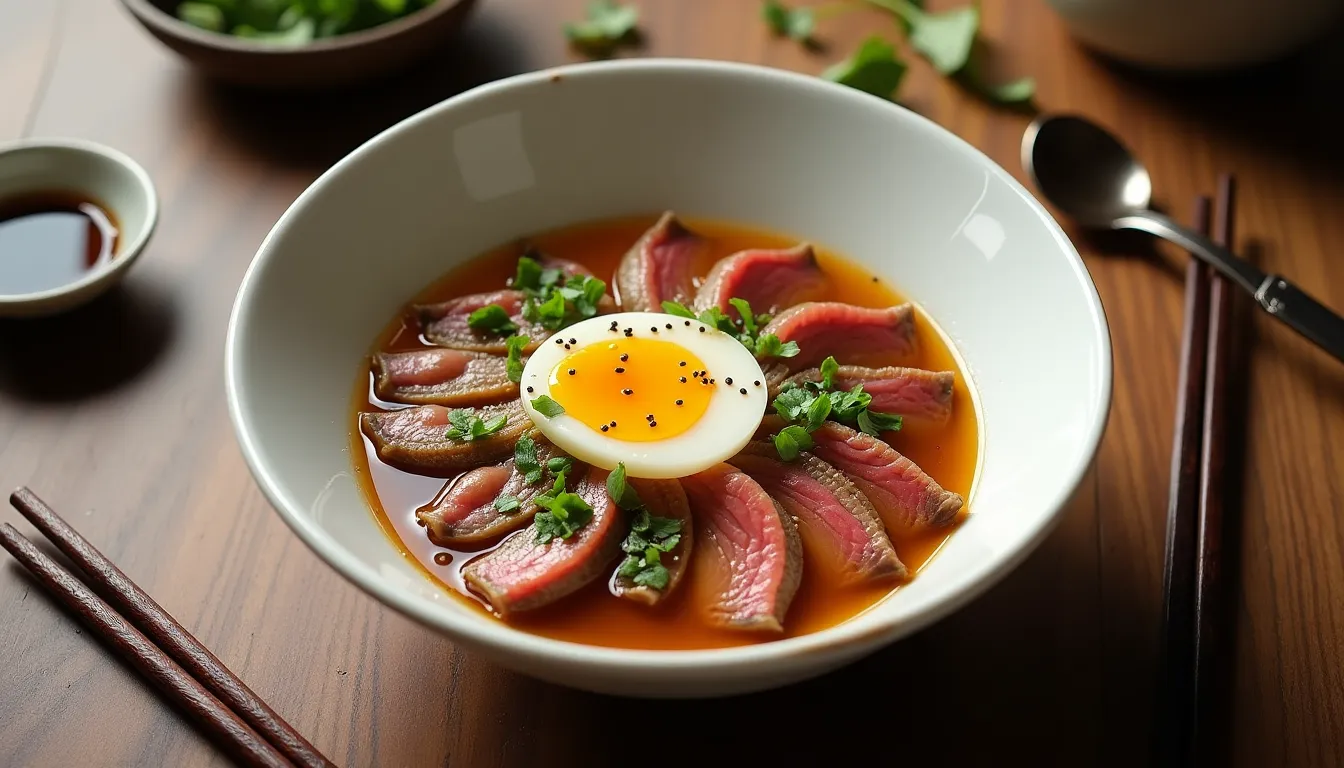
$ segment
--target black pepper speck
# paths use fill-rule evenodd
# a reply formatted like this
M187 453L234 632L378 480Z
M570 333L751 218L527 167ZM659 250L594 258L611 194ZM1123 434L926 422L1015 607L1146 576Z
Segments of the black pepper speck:
M534 392L534 388L532 386L528 386L526 389L527 392L530 393Z
M706 332L707 328L705 326L701 326L698 330L702 333Z
M745 388L740 388L739 391L741 394L746 395L747 393L747 389Z
M675 404L679 406L683 405L683 400L679 399L675 401Z
M568 370L568 374L572 376L576 374L576 369L572 368Z
M616 374L621 374L625 372L625 368L621 367L617 367L614 369Z
M757 387L761 386L761 382L758 380L753 382L755 384L753 385Z
M725 383L729 385L730 385L734 382L733 381L731 377L725 379Z
M651 332L656 334L658 332L658 328L655 326L651 326L650 328Z
M620 355L620 359L623 363L624 362L628 361L629 357L629 355L625 353L624 353Z
M656 421L652 421L648 423L651 428L658 426L657 425Z
M683 376L679 378L680 383L687 383L687 378Z
M669 330L673 329L673 325L671 323L667 323L665 326L666 329Z
M688 364L684 361L680 361L679 364L680 367L684 367Z
M685 320L687 321L684 321L685 326L689 326L688 327L691 325L691 321L689 320Z
M632 395L634 390L626 388L628 389L622 389L622 394L627 395Z
M606 432L610 429L608 425L602 425L600 428L602 432Z

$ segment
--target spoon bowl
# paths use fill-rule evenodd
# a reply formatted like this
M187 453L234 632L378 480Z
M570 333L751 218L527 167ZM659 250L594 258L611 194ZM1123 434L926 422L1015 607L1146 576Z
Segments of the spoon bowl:
M1151 200L1151 181L1148 172L1114 136L1099 126L1083 118L1068 115L1041 117L1031 124L1024 139L1022 162L1029 175L1049 200L1082 225L1097 227L1112 227L1115 220L1148 208Z

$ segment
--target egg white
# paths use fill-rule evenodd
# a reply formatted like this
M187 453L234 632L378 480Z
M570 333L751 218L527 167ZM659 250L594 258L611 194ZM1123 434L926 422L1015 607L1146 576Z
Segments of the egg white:
M576 341L569 349L550 341L536 350L525 364L521 381L523 406L528 415L551 442L577 459L603 469L612 469L623 462L628 476L655 479L686 477L713 466L737 454L752 438L769 403L764 377L754 356L734 337L693 320L688 328L684 318L658 313L634 312L597 316L572 325L559 333ZM700 359L719 381L701 418L685 432L662 440L645 442L622 441L589 426L566 413L550 418L536 411L531 402L542 395L550 396L550 372L566 357L590 345L619 341L624 335L609 330L614 320L621 329L632 327L636 336L676 343ZM662 327L672 322L674 330L650 334L650 325ZM723 377L734 377L734 385L723 384Z

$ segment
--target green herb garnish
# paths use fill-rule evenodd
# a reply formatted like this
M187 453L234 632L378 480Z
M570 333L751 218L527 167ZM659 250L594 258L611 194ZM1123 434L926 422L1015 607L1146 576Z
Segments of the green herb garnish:
M728 301L740 315L736 321L717 307L712 307L697 314L682 304L672 301L661 302L664 313L695 320L737 338L742 344L758 358L781 357L793 357L800 353L796 342L782 342L773 334L757 334L770 319L770 315L754 315L748 301L738 298L733 298Z
M591 55L599 56L608 55L621 44L635 42L639 13L635 6L618 4L612 0L592 0L587 7L587 15L584 21L565 24L564 31L571 44Z
M517 324L513 322L507 311L501 306L497 304L490 304L479 308L470 313L468 317L468 324L470 329L503 335L512 333L518 329Z
M524 293L525 299L521 314L525 320L536 323L549 330L555 331L597 314L600 302L606 291L606 285L603 281L583 275L566 276L559 269L543 269L538 261L528 256L519 257L517 269L511 287Z
M521 504L517 497L509 495L501 495L494 500L493 505L499 512L508 513L513 512L519 509Z
M451 426L447 433L449 439L468 442L496 433L504 427L507 421L507 416L503 414L498 415L485 422L476 415L473 409L455 409L449 412L449 422Z
M797 459L801 451L809 449L813 446L813 440L807 430L801 426L795 425L788 425L774 436L774 442L777 452L783 461L792 461Z
M789 424L774 437L776 449L782 460L789 461L796 459L801 451L810 448L813 443L810 433L820 428L827 419L856 426L859 430L873 436L880 436L881 432L901 429L903 418L899 415L870 411L871 395L863 391L861 383L846 391L835 389L834 380L840 366L833 357L828 357L820 364L821 380L807 382L800 387L792 383L785 384L772 403L775 412Z
M800 42L809 42L815 25L815 17L811 8L790 8L777 0L765 0L762 9L762 16L774 34L791 38Z
M906 71L906 65L897 57L894 47L879 37L874 36L867 39L854 54L830 67L821 74L822 78L883 98L891 98L900 84Z
M506 339L507 356L506 361L506 372L509 380L514 383L520 383L523 369L522 351L531 341L527 335L513 335Z
M536 504L547 511L538 513L533 520L536 531L536 543L541 546L556 538L567 539L592 520L593 508L580 496L566 491L566 471L558 474L551 490L536 498Z
M302 45L316 39L332 37L373 27L404 16L430 4L434 0L190 0L176 4L175 11L178 18L201 29L281 46Z
M568 457L553 457L547 460L546 466L548 471L555 475L567 472L571 470L573 465L572 459Z
M670 572L661 562L661 554L671 552L680 542L683 520L650 515L626 481L624 466L622 462L607 478L608 495L623 509L636 512L632 519L630 530L621 545L626 557L617 569L617 575L637 585L663 591L670 582Z
M564 408L557 402L548 396L541 395L531 401L533 408L542 415L548 418L553 418L564 413Z
M626 482L626 471L622 461L607 477L606 486L610 497L622 510L633 511L643 509L643 504L633 487Z
M515 445L514 454L514 462L515 470L524 476L524 480L527 485L533 485L542 479L544 471L539 461L535 441L529 435L522 435Z

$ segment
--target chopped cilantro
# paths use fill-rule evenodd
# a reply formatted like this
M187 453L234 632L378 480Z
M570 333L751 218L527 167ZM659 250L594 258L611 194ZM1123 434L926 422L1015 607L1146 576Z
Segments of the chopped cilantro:
M664 313L680 317L691 319L697 319L695 313L685 306L676 301L663 301L661 304Z
M538 290L542 287L541 282L543 270L539 262L527 254L519 258L514 279L510 286L516 290Z
M449 439L468 442L493 434L503 428L507 421L507 416L503 414L498 415L486 421L475 415L474 409L455 409L449 412L450 428L446 434Z
M499 334L507 334L515 331L519 328L512 320L506 310L498 304L490 304L479 308L470 313L468 317L468 324L471 329Z
M543 545L556 538L567 539L592 520L593 509L581 496L566 491L566 471L561 471L557 476L551 490L536 498L536 504L547 511L539 512L534 519L534 526L536 530L536 544Z
M903 425L903 418L899 415L871 411L866 408L858 412L856 418L857 424L861 431L874 436L880 436L881 432L888 431L899 431Z
M806 429L797 425L789 425L774 436L774 442L777 452L783 461L792 461L798 458L801 451L812 447L813 441Z
M642 510L643 504L635 490L626 480L626 471L622 461L608 476L606 485L610 498L622 509L628 511Z
M822 393L815 396L807 408L806 429L809 433L819 428L830 415L832 407L829 393Z
M564 413L564 408L557 402L548 396L541 395L531 401L533 408L543 416L549 418L553 418Z
M738 298L733 298L728 301L739 313L743 331L750 336L755 337L757 333L756 317L752 312L750 304L746 300Z
M573 462L571 458L562 456L549 458L546 465L548 471L555 475L570 471L572 468Z
M495 499L493 504L496 509L503 513L508 513L513 512L519 509L521 505L517 497L509 495L501 495Z
M520 383L523 369L522 351L531 341L528 336L515 334L506 339L507 358L506 363L506 372L509 380L514 383Z
M821 380L821 388L824 390L831 390L835 387L833 383L835 374L838 372L839 365L833 356L829 356L823 360L820 366Z
M754 353L759 358L779 357L786 358L793 357L799 354L800 350L798 345L795 341L782 342L775 334L763 334L757 338Z
M813 397L806 389L786 385L775 398L773 405L775 411L787 421L794 422L802 420L807 411Z
M558 269L543 269L538 261L530 256L520 256L512 286L526 295L521 313L525 320L540 325L548 330L556 331L597 314L600 302L606 291L606 285L603 281L584 275L571 275L567 277Z
M536 445L535 441L528 435L522 435L515 445L514 456L515 470L524 476L524 480L527 485L532 485L540 481L543 476L543 469L538 460Z

